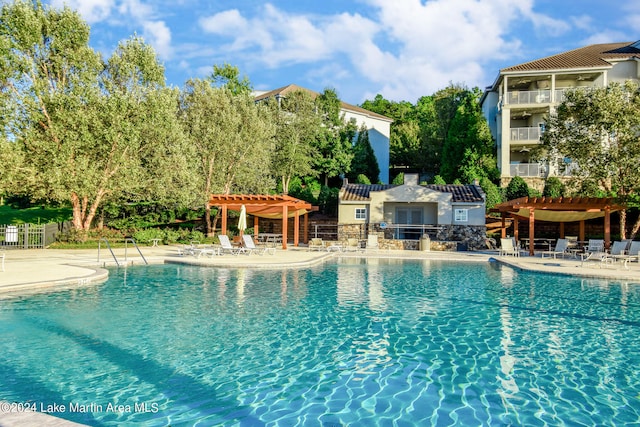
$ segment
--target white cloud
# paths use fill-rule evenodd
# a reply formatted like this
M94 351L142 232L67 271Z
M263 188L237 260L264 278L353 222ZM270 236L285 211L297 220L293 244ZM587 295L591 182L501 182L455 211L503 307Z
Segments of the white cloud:
M318 63L318 67L309 77L325 80L321 73L330 71L323 63L331 61L348 61L364 82L380 86L387 96L411 100L425 93L431 93L453 82L483 87L488 79L482 66L490 59L510 57L521 46L521 42L512 36L513 26L530 24L538 31L553 35L559 35L571 29L568 23L534 12L532 0L393 0L367 0L374 13L369 17L348 13L321 16L289 13L267 3L255 16L244 15L239 9L227 10L202 19L198 22L204 31L229 40L224 49L231 54L240 55L247 61L259 62L271 69L297 63ZM342 73L333 79L359 78Z
M593 34L584 40L579 44L584 45L607 43L617 42L634 41L629 39L627 35L619 31L610 30L606 30Z
M142 3L138 0L122 0L118 8L119 13L123 15L131 17L138 21L144 21L152 19L154 15L154 10L151 5Z
M164 59L169 59L172 55L171 36L171 32L163 21L143 21L144 36L146 41L153 46L157 53L159 58Z
M51 5L55 8L61 8L66 5L72 9L77 10L84 20L90 24L107 19L115 6L115 0L51 0Z

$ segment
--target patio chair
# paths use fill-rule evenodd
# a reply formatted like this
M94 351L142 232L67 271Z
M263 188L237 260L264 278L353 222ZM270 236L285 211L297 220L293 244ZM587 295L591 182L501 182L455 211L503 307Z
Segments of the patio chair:
M630 244L626 257L624 259L624 267L628 269L628 263L634 261L634 260L638 263L640 263L640 241L632 241Z
M586 252L581 255L581 267L583 267L585 262L591 261L598 262L600 267L603 265L607 265L611 260L606 252L602 251L594 251L590 252Z
M212 257L217 255L221 255L221 249L222 248L211 245L209 246L205 245L201 247L197 247L193 249L193 255L197 257L195 258L200 258L201 256L205 256L207 255Z
M624 260L627 256L627 249L628 243L625 241L615 241L612 246L610 252L607 256L612 262L616 262L618 260Z
M344 248L346 252L353 251L351 252L361 251L362 249L360 245L360 241L358 239L354 238L350 238L348 239L347 240L347 244Z
M246 249L242 247L234 247L231 243L228 236L226 235L221 235L217 235L221 246L221 252L224 253L230 253L233 255L237 255L242 252L246 252Z
M308 246L308 250L310 251L314 251L325 250L326 248L325 243L322 238L311 238L309 241Z
M517 257L521 256L520 255L520 251L515 242L515 238L501 238L501 246L499 252L499 256L509 255Z
M276 251L276 247L257 247L251 235L246 234L242 236L245 252L249 254L249 255L255 252L260 253L258 254L263 255L267 251L274 255L275 255Z
M369 234L368 237L365 250L367 251L371 250L375 250L377 253L379 249L379 246L378 235Z
M569 248L569 240L565 239L558 239L558 240L554 249L552 250L546 251L542 251L541 253L541 257L544 258L545 254L548 254L549 256L553 255L554 260L558 254L559 255L563 258L566 253L567 253L567 249Z
M588 245L584 248L584 252L587 254L593 252L604 252L604 240L602 239L591 239L588 241Z

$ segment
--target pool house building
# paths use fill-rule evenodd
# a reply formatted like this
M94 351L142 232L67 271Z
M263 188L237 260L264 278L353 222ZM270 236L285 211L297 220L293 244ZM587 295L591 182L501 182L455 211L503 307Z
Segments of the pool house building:
M339 193L338 222L341 241L350 237L374 234L378 235L380 247L392 249L451 250L479 249L485 247L486 230L485 219L485 195L479 185L420 185L418 174L405 174L404 183L400 185L366 184L352 184L345 180Z

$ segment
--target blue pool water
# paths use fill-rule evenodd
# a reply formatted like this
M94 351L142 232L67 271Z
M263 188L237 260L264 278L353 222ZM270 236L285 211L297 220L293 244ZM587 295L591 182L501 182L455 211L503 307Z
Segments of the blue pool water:
M466 264L442 262L345 259L313 268L281 271L214 269L169 265L112 270L108 283L87 288L0 301L0 399L23 404L88 425L200 426L338 426L627 425L640 422L640 284L626 284L519 272L492 264Z

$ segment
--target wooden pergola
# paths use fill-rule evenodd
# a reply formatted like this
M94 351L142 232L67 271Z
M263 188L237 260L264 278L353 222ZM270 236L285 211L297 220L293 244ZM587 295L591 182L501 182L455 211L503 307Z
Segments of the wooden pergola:
M300 216L303 216L303 242L308 241L308 212L319 210L317 206L313 206L308 202L285 195L255 195L233 194L211 194L209 202L209 206L216 206L221 208L222 223L221 226L221 234L227 234L227 220L228 210L235 210L239 211L244 204L246 212L254 217L254 235L257 236L259 229L259 218L282 219L282 248L287 249L287 239L288 231L287 227L289 218L294 218L294 245L298 247L299 241Z
M490 211L500 213L502 219L501 236L506 238L506 219L509 215L513 220L514 236L519 241L518 231L519 219L529 220L529 254L534 256L534 244L535 220L560 223L560 237L564 238L564 224L568 222L579 222L579 240L585 241L585 220L604 217L604 232L605 248L609 247L611 238L610 213L624 209L624 207L614 203L612 198L564 197L557 198L541 197L524 197L505 202L495 206Z

